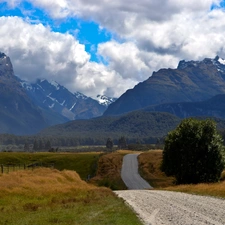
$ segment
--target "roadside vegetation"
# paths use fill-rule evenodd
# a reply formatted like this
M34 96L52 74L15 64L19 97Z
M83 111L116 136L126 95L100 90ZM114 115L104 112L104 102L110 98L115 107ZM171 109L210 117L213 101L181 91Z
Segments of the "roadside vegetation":
M216 128L216 123L209 119L203 120L199 120L191 118L183 120L174 131L170 131L165 140L165 146L163 152L162 170L169 176L175 176L177 184L189 184L208 183L217 182L220 180L222 171L223 171L225 163L223 156L224 156L224 150L223 141Z
M121 178L121 171L123 159L123 156L132 151L124 151L120 150L120 151L102 155L99 160L98 165L98 169L96 175L91 181L91 182L100 186L103 186L111 188L113 190L125 190L127 189L125 184L124 183Z
M152 150L145 152L141 153L138 157L139 165L139 172L142 177L147 181L155 188L162 188L175 185L174 184L175 178L171 176L167 176L164 172L161 171L162 157L163 157L162 152L164 151L160 150Z
M207 183L193 184L179 185L175 185L175 177L168 177L165 173L161 171L161 167L163 155L163 150L151 150L140 154L138 158L139 162L139 171L143 178L147 180L154 188L159 189L173 191L178 191L187 193L212 196L225 198L225 171L224 169L221 175L220 180L221 181L214 183Z
M24 163L26 166L38 164L43 165L53 165L55 169L62 170L66 169L76 171L83 180L87 179L87 177L94 177L96 173L98 161L100 156L102 153L95 152L83 153L55 153L43 152L33 153L19 152L21 153L15 152L0 152L0 164L9 165L21 165L22 170Z
M110 189L95 186L82 181L76 172L67 170L59 171L55 169L43 168L39 168L32 171L24 170L17 171L7 174L0 174L0 218L1 224L14 225L14 224L21 225L47 225L51 224L70 225L90 225L96 224L100 225L111 224L123 225L126 224L137 225L142 224L130 208L120 199L118 199Z

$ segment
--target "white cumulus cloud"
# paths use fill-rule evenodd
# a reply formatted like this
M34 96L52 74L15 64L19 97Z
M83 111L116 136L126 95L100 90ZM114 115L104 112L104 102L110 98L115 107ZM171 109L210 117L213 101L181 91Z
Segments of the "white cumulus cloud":
M130 0L116 0L112 1L104 0L48 0L26 0L43 11L54 19L73 17L94 21L118 37L105 43L100 43L97 47L97 54L104 64L90 61L90 56L76 38L69 34L62 34L53 32L48 28L40 24L32 25L18 18L0 18L0 49L9 54L13 60L16 73L28 79L44 76L54 79L73 90L77 90L89 95L104 94L119 96L128 88L132 88L135 84L148 78L153 72L161 68L176 67L180 60L200 60L206 57L215 57L217 54L225 58L225 10L218 7L222 0L201 0L197 1L191 0L142 0L138 1ZM9 7L14 7L20 4L23 0L7 0ZM219 8L211 10L212 4Z

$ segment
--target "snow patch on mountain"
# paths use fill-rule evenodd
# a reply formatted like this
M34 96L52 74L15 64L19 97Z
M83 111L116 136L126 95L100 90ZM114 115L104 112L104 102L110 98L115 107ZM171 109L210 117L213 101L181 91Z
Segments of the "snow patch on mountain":
M80 99L84 99L84 100L88 98L88 97L83 94L79 92L74 92L74 94L76 97L76 98Z
M69 110L71 111L75 106L76 105L76 101Z
M114 102L115 100L116 102L116 98L108 97L104 95L97 95L97 100L99 103L99 104L107 106Z
M34 89L33 88L31 84L25 81L22 81L20 82L23 88L30 91Z
M57 89L55 90L59 90L60 89L60 85L55 81L52 81L49 83Z

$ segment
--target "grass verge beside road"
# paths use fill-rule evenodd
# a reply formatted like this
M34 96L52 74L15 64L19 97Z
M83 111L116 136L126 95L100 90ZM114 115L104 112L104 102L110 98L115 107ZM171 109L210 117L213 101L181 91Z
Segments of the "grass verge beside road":
M225 198L225 181L221 181L223 182L215 183L204 184L188 185L181 185L165 188L164 189L164 190L175 191L183 192L192 194L205 195Z
M161 188L171 186L175 185L174 184L174 180L176 180L172 177L169 177L164 174L160 169L162 161L162 150L150 150L150 151L142 153L138 156L139 166L139 172L142 177L150 183L150 185L154 187L155 188Z
M109 224L122 225L126 224L133 225L140 225L142 224L129 207L120 199L118 199L110 189L97 187L93 185L88 184L80 179L79 175L73 171L59 171L55 169L44 168L40 168L32 171L22 170L0 175L0 218L1 224L14 225L14 224L21 225L49 225L53 224L68 225L101 225Z
M221 176L221 181L217 183L202 184L190 185L175 185L174 183L175 179L172 177L167 177L160 169L160 168L162 161L162 150L150 150L152 151L145 152L140 154L138 158L139 162L139 167L140 173L144 179L146 179L154 188L159 189L174 191L178 191L187 193L212 196L225 198L225 172L224 170Z

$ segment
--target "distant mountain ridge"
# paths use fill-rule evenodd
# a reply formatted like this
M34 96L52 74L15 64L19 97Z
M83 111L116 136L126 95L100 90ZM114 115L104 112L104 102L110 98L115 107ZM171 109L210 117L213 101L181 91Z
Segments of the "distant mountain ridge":
M217 95L207 100L198 102L188 102L172 103L168 103L151 106L149 106L145 108L143 108L144 111L155 112L166 112L174 115L180 118L196 117L201 116L210 117L214 117L222 119L225 119L225 94L220 94L222 95Z
M0 101L0 133L8 133L21 135L26 134L33 134L48 126L64 123L70 120L85 119L101 116L110 103L115 100L115 99L104 96L98 96L98 100L93 99L78 92L72 93L66 88L54 81L50 82L45 79L39 80L32 84L22 80L14 75L13 67L9 57L0 52L0 92L1 96Z
M25 82L26 81L21 81L22 86L26 89L27 93L36 104L44 110L50 110L56 113L60 116L64 118L64 122L69 120L82 119L87 119L99 116L101 116L107 107L109 103L107 104L100 104L98 101L86 96L79 92L72 93L67 89L61 85L54 81L50 82L45 79L41 80L39 79L33 84Z
M217 56L213 59L207 58L201 61L181 61L178 65L177 69L161 69L157 72L153 72L152 76L145 81L138 84L133 89L127 90L124 94L108 107L104 114L105 115L117 115L136 110L144 108L148 106L157 105L165 103L194 102L206 100L218 94L225 94L225 61Z

